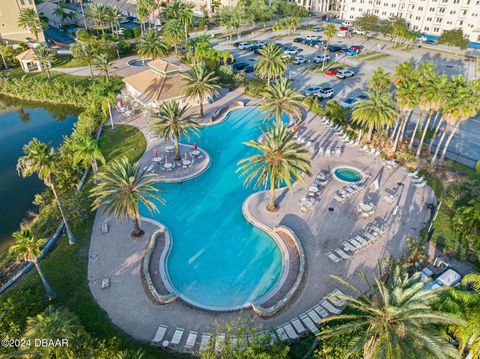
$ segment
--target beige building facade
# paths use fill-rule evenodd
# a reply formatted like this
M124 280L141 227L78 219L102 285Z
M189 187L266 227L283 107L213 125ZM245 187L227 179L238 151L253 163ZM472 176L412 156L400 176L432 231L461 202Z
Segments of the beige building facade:
M29 30L18 26L18 17L22 8L33 7L35 8L34 0L0 0L0 43L16 43L25 41L27 37L33 38L34 37ZM40 42L45 41L44 35L42 31L39 35Z

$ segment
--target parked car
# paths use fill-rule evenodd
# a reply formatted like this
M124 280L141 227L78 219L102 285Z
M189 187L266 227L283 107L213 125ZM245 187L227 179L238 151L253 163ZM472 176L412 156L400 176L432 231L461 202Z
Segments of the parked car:
M313 47L318 48L323 48L326 44L326 40L317 40L313 46Z
M285 52L282 56L283 59L290 59L294 56L293 55L286 53Z
M342 24L344 26L353 26L353 22L351 21L345 20L347 21L343 21Z
M326 62L330 60L330 58L329 56L325 54L323 54L315 56L312 60L315 63L321 63Z
M247 42L240 42L237 47L242 50L245 49L253 43Z
M254 72L254 65L250 64L246 64L248 65L243 69L245 72L246 73L250 73Z
M294 38L293 41L293 42L298 43L302 43L305 39L301 37L296 37L298 38Z
M319 32L323 31L323 27L319 26L317 26L313 28L313 31L318 32Z
M337 78L341 79L350 78L348 77L352 77L356 74L353 71L349 70L339 70L336 75Z
M367 33L366 31L358 29L354 29L351 31L355 34L362 35L366 35Z
M351 50L357 51L361 51L363 47L364 46L358 45L354 45L349 48Z
M320 99L325 99L330 98L333 96L334 92L333 88L327 87L323 88L322 88L313 94L316 97Z
M347 30L342 30L337 33L337 35L338 37L347 38L352 36L351 32Z
M353 56L357 55L360 51L358 50L344 49L346 50L342 50L345 54L349 56Z
M325 75L334 76L338 73L339 69L335 68L330 68L325 71Z
M311 95L315 93L321 89L323 88L320 86L312 86L303 90L302 93L306 96Z
M349 28L345 26L342 26L338 29L341 31L350 31L350 29Z
M333 52L337 52L341 50L342 50L342 46L336 45L328 45L327 48L328 51Z
M296 56L295 58L294 56L293 63L296 64L302 64L307 62L306 58L302 56Z
M318 36L316 35L307 35L306 38L306 40L318 40Z
M365 94L361 94L357 96L358 101L359 100L363 100L368 99L368 96Z
M349 97L340 102L340 106L344 107L345 108L353 108L355 104L358 100L358 98L354 97Z
M299 53L298 49L290 48L285 50L284 49L285 54L292 55L297 55Z
M233 70L240 71L245 69L249 64L244 62L237 62L239 63L234 63L232 66Z
M245 48L246 50L251 51L255 51L263 47L259 45L254 43L254 44L251 45Z
M120 24L124 24L129 22L130 21L126 18L120 18L119 21Z
M423 43L430 45L437 45L437 41L433 40L432 40L426 39L428 40L423 41Z
M234 41L233 46L238 48L240 45L241 44L244 42L235 42Z

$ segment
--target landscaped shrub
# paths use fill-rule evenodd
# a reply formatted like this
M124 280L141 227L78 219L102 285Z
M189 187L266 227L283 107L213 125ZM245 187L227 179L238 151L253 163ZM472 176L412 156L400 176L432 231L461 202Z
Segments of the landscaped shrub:
M256 97L261 97L262 94L265 89L266 85L266 81L262 79L256 78L250 78L245 80L245 93L247 96Z

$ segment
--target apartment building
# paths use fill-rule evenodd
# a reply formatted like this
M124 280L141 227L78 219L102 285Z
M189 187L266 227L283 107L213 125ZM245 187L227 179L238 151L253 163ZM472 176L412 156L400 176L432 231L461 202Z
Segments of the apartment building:
M33 37L29 30L18 26L17 22L21 9L27 7L35 7L34 0L0 0L0 42L5 43L5 42L14 43L24 41L26 37ZM39 41L45 41L43 33L39 33Z
M337 6L338 2L337 0L296 0L296 3L301 6L314 13L325 13L335 11L337 10Z
M385 19L391 16L398 16L406 19L412 29L425 34L440 36L443 31L452 29L461 28L470 41L476 42L480 42L480 0L338 0L339 17L346 20L353 20L364 13L369 13L377 15L380 19Z

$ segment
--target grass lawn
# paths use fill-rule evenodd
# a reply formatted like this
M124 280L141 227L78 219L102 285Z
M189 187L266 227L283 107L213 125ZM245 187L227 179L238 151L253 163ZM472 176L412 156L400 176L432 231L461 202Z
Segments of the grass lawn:
M361 53L357 55L356 55L352 58L357 59L361 59L372 56L379 54L378 52L374 51L373 52L369 52Z
M71 57L69 56L57 56L54 62L53 63L53 67L62 68L72 68L88 66L88 64L84 61L79 60Z
M380 59L389 57L391 55L387 54L383 53L384 54L379 54L371 57L365 58L362 60L366 62L374 61Z
M313 65L307 69L307 71L316 72L314 73L320 74L324 74L326 70L330 69L328 68L345 69L347 68L350 67L345 64L342 64L334 62L328 62L325 66L325 67L322 71L322 64L317 64Z
M58 295L55 304L67 307L79 317L82 324L91 336L98 339L110 340L116 336L121 347L131 349L143 348L149 358L171 358L178 357L134 340L125 334L110 322L107 315L94 301L89 290L87 276L88 253L92 226L94 219L94 213L88 211L88 216L82 223L74 228L74 232L79 242L77 245L69 245L66 236L60 238L56 246L41 263L42 267L49 282ZM125 155L132 160L138 160L146 149L146 140L141 131L131 125L117 125L114 131L106 128L100 140L100 147L108 163ZM27 315L35 314L48 305L38 274L33 270L3 296L1 301L12 296L17 303L20 297L22 302L18 304L20 310L36 310L27 308L38 308L36 312ZM90 202L84 194L79 205L88 207ZM91 186L88 182L83 191L86 194ZM22 327L25 322L25 315L19 318Z

